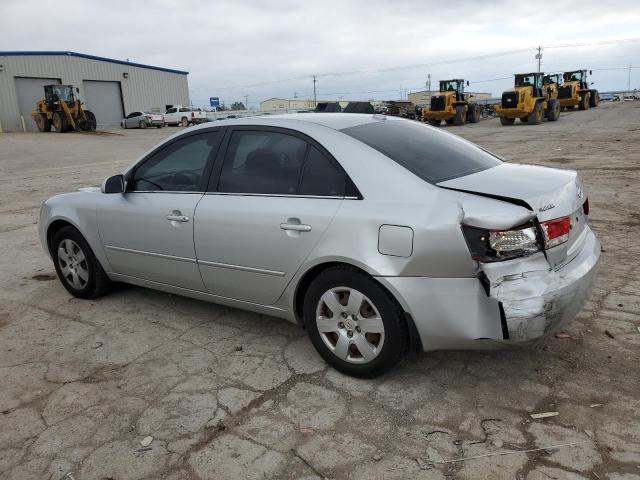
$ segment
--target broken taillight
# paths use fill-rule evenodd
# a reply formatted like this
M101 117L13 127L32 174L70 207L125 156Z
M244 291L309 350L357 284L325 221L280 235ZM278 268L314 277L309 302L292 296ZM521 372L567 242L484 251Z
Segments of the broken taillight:
M545 249L551 248L566 242L569 238L569 234L571 227L571 220L569 216L548 221L541 223L543 233L545 242Z
M530 224L508 230L491 230L465 225L461 226L473 259L482 262L493 262L506 260L525 256L541 250L536 231L536 227Z

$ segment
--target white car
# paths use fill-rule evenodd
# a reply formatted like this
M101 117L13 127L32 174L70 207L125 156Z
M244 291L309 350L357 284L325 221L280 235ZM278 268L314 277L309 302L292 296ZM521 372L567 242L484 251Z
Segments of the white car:
M284 318L304 326L314 345L325 360L343 373L365 377L378 375L391 368L408 349L431 350L517 344L542 337L569 323L587 302L600 254L600 245L588 222L589 204L579 175L574 171L508 163L465 140L422 123L378 115L331 113L309 113L228 120L186 129L149 151L127 170L104 181L101 186L49 198L42 206L39 223L40 241L53 260L62 285L76 297L93 298L105 293L112 281L129 283Z

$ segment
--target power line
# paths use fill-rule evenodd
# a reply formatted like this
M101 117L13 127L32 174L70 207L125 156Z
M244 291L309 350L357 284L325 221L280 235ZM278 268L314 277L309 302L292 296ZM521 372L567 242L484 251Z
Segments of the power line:
M382 68L364 69L350 70L352 71L328 72L322 73L310 76L315 78L326 77L336 77L354 75L391 72L393 71L441 66L458 63L482 60L521 53L530 52L533 47L524 48L454 59L427 63L402 65ZM572 43L548 45L543 45L538 48L558 49L565 48L574 48L592 46L601 46L640 42L640 37L626 39L608 40L593 42ZM299 76L282 79L251 84L191 90L195 93L203 91L222 90L245 88L254 88L287 82L308 79L310 75Z

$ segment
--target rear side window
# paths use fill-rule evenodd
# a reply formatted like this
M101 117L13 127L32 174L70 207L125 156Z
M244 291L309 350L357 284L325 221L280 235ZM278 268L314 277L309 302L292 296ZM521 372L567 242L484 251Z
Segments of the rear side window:
M502 163L498 158L467 141L415 122L390 120L385 120L343 129L342 132L362 142L388 157L427 182L434 184L489 169Z
M218 188L219 192L239 193L280 194L289 195L297 193L298 184L307 149L307 143L299 138L282 133L267 131L235 131L231 137L224 160Z
M304 168L301 182L300 191L300 195L327 196L335 196L340 197L344 196L345 190L345 176L330 160L314 147L310 147L307 159Z

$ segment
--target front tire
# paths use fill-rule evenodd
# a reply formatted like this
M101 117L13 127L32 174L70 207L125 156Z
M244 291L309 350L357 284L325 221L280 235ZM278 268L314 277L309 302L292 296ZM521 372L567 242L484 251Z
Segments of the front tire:
M142 121L140 121L139 124L139 128L142 129L146 129L147 127L146 122Z
M465 124L466 114L465 109L464 107L459 105L455 107L454 125L458 126L463 125Z
M543 115L542 104L541 102L537 102L534 107L533 111L529 114L528 119L528 123L533 125L537 125L541 123L542 121Z
M429 125L436 127L439 127L441 124L441 120L433 119L429 119L428 121Z
M66 117L64 112L57 111L52 114L52 124L54 128L57 133L63 133L67 130L68 126Z
M591 90L590 95L589 103L590 107L597 107L600 101L599 94L600 93L596 90Z
M587 110L589 107L589 101L590 95L586 94L585 94L580 97L579 109L582 110Z
M321 356L337 370L347 375L364 378L376 377L390 370L402 357L409 347L408 332L402 309L388 291L363 272L349 266L336 266L323 271L311 284L305 294L303 312L304 322L310 339Z
M51 123L46 114L41 113L36 116L35 117L35 122L39 131L42 132L50 132L51 128Z
M500 121L501 125L506 126L513 125L515 121L515 118L505 117L500 117Z
M98 298L108 292L112 284L87 242L77 229L71 226L65 226L58 231L53 238L51 251L58 277L65 289L75 297L86 299Z

